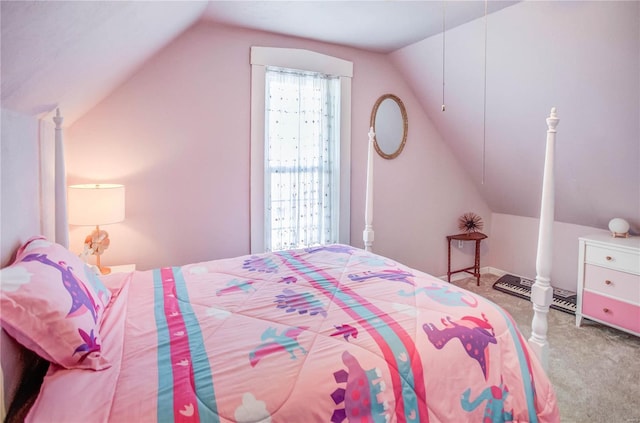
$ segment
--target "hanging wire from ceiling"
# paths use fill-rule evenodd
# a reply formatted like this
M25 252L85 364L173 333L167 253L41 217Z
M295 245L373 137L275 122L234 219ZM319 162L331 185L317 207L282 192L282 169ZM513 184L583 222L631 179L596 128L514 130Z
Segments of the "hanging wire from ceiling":
M446 0L443 0L442 3L443 8L442 13L442 105L441 109L443 113L445 110L445 28L446 4Z
M487 30L488 0L485 0L484 11L484 77L483 110L483 136L482 159L482 180L481 182L483 186L485 182L486 168L486 112L487 106L486 108L487 100L486 102L487 94Z

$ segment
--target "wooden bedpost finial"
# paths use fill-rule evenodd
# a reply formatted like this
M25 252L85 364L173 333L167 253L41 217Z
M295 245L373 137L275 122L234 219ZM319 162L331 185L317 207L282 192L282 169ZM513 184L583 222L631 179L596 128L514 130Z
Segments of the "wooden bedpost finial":
M60 114L60 109L58 108L56 108L56 114L53 118L53 120L56 125L56 129L60 129L63 121L63 117Z
M552 107L550 114L550 115L546 120L546 122L548 126L548 130L551 131L555 132L555 129L559 121L559 119L557 116L557 111L556 107Z
M372 141L375 135L374 129L372 125L368 133L369 140Z

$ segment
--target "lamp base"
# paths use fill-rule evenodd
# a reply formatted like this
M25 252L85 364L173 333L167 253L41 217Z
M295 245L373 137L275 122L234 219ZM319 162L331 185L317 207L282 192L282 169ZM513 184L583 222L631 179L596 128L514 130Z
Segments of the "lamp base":
M96 229L89 235L85 239L85 251L88 249L92 254L96 256L96 265L102 275L107 275L111 273L111 269L108 267L104 267L101 265L100 258L101 254L108 248L110 241L108 233L104 230L100 230L99 226L96 226Z
M99 267L100 273L103 275L107 275L111 273L111 269L112 268L104 266L106 267Z

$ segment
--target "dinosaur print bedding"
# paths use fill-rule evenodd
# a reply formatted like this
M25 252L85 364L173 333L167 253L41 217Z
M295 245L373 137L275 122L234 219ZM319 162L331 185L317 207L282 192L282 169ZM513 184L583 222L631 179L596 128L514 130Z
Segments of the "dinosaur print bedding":
M332 422L558 422L557 400L549 381L511 317L497 305L481 297L389 259L344 245L332 245L314 248L276 252L110 276L101 278L113 294L101 327L102 353L111 366L100 371L51 367L27 420L61 422Z

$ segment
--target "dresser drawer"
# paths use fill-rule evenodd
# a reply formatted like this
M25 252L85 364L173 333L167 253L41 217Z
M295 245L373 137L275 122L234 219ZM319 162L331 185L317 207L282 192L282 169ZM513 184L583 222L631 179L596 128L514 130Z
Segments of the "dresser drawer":
M592 317L634 332L640 333L640 306L634 305L609 298L590 292L584 290L582 301L582 314L586 317Z
M640 274L640 257L632 252L621 251L616 249L611 249L599 246L591 245L587 245L585 253L585 262L626 272L631 272L636 274Z
M589 264L585 264L584 285L585 289L617 298L640 305L640 275L631 274Z

